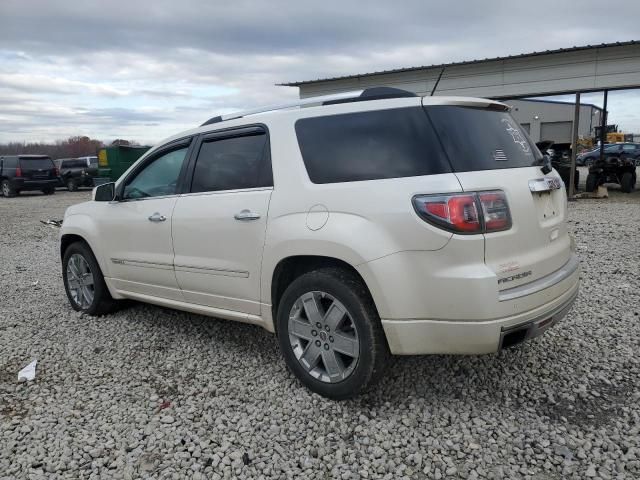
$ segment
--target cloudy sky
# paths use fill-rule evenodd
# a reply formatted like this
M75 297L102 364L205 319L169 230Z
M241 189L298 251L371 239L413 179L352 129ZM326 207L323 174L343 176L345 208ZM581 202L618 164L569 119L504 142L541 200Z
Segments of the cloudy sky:
M602 14L604 7L601 1L583 0L576 10L576 2L558 0L529 2L480 0L379 2L215 0L92 1L86 0L0 0L0 141L48 141L75 135L87 135L105 140L128 137L148 144L201 123L213 115L298 97L296 88L274 86L280 82L361 73L377 70L490 57L571 46L638 39L639 34L640 3L636 0L617 1L615 20ZM640 131L640 111L639 92L611 96L611 120ZM598 103L599 95L588 98Z

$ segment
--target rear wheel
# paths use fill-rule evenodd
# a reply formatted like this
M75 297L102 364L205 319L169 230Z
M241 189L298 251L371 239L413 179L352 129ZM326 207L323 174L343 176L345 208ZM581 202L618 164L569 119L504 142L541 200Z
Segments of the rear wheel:
M17 194L16 190L12 187L9 181L9 180L4 179L1 183L1 185L2 195L7 198L13 197Z
M78 188L78 187L73 179L68 179L66 183L66 184L68 191L73 192L77 190Z
M591 192L595 191L597 187L598 177L596 174L589 173L587 176L586 181L586 185L585 187L587 192Z
M622 175L620 185L621 183L621 190L626 193L630 193L633 189L634 185L634 180L633 175L631 172L627 172Z
M75 242L68 247L63 256L63 281L70 304L74 310L84 312L94 316L98 316L110 313L116 309L118 303L111 297L96 259L87 244L83 242Z
M279 303L277 315L277 327L279 344L287 365L306 387L323 396L337 400L349 398L360 394L380 378L390 355L378 315L369 293L360 279L354 274L346 270L335 268L323 268L306 273L292 282L284 293Z

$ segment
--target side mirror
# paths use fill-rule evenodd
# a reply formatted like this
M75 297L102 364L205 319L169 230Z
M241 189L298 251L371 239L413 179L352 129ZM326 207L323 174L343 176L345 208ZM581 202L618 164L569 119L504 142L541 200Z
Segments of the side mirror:
M115 183L111 182L112 183L106 183L98 186L94 189L93 194L93 200L100 202L112 202L115 198Z

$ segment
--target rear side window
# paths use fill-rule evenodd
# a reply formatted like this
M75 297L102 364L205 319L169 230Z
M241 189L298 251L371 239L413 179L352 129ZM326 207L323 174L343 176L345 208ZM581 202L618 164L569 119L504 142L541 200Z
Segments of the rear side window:
M206 192L266 187L273 185L271 166L266 133L262 132L253 135L211 139L203 141L195 165L191 192Z
M52 169L55 167L52 160L49 158L37 158L25 159L23 158L19 160L21 169Z
M525 167L539 165L543 157L521 126L507 112L468 107L450 106L429 106L424 109L429 116L447 154L453 168L457 172Z
M447 173L451 171L450 166L424 111L420 106L407 108L361 112L301 119L297 121L295 127L298 141L304 162L311 181L320 184L406 177Z

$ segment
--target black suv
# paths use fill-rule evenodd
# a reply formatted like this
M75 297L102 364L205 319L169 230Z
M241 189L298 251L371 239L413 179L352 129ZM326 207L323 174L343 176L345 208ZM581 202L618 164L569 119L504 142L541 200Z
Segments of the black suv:
M5 156L0 156L0 183L2 194L6 197L12 197L18 194L22 191L32 191L39 190L48 195L55 193L55 188L59 182L58 170L50 157L45 155L7 155Z
M80 187L94 187L93 179L97 174L97 168L91 164L89 156L82 158L67 158L54 160L59 170L61 186L66 186L69 191L75 191Z
M640 143L617 143L613 144L605 144L604 151L605 158L610 156L631 158L636 164L636 160L640 159ZM598 147L577 156L576 163L578 165L583 165L589 167L593 165L600 157L600 148Z

